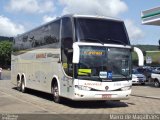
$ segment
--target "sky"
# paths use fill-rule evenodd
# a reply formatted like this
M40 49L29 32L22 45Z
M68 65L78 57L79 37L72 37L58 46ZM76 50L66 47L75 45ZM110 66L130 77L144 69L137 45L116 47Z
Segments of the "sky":
M141 20L141 11L160 6L160 0L0 0L0 36L8 36L10 37L18 35L16 34L21 34L32 29L52 20L59 16L61 16L65 14L76 14L95 15L111 17L118 18L124 21L129 35L130 40L133 45L139 44L150 45L156 45L160 44L158 42L160 38L160 26L142 25Z

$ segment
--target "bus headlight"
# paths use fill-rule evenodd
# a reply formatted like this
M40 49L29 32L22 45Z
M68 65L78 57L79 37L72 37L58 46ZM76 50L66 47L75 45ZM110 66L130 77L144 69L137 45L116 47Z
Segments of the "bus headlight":
M131 88L131 86L127 86L120 89L123 91L130 90Z
M90 90L92 89L90 87L79 85L75 85L75 88L77 88L81 90L91 91Z

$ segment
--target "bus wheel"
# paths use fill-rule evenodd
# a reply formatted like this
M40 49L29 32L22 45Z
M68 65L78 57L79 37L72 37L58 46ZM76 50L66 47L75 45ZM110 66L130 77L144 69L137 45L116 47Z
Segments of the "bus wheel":
M154 81L154 86L157 87L159 87L160 85L159 81L157 80Z
M26 91L24 80L22 78L21 87L21 92L25 93Z
M60 103L60 98L59 94L58 85L56 82L54 85L53 83L52 89L52 93L54 102L59 103Z
M145 83L141 83L141 85L145 85Z
M21 82L18 78L17 83L17 90L20 91L21 91Z

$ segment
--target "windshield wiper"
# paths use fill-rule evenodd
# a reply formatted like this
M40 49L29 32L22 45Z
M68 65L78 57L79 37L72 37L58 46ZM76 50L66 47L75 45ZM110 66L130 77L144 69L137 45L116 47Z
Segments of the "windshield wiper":
M86 38L83 40L94 41L95 41L102 44L103 46L104 44L101 40L93 38Z
M124 73L118 73L121 75L127 79L128 79L128 75L122 74Z
M111 41L120 43L124 45L125 47L126 45L126 43L120 40L115 39L111 38L107 38L108 41Z

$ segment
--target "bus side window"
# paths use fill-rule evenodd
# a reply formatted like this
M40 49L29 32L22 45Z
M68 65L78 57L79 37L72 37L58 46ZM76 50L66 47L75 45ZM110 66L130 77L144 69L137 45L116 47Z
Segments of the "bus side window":
M62 20L62 24L61 39L61 55L63 67L66 74L70 76L73 76L73 66L72 62L73 52L72 46L73 42L73 37L72 24L71 19L66 17L67 18L63 18Z

